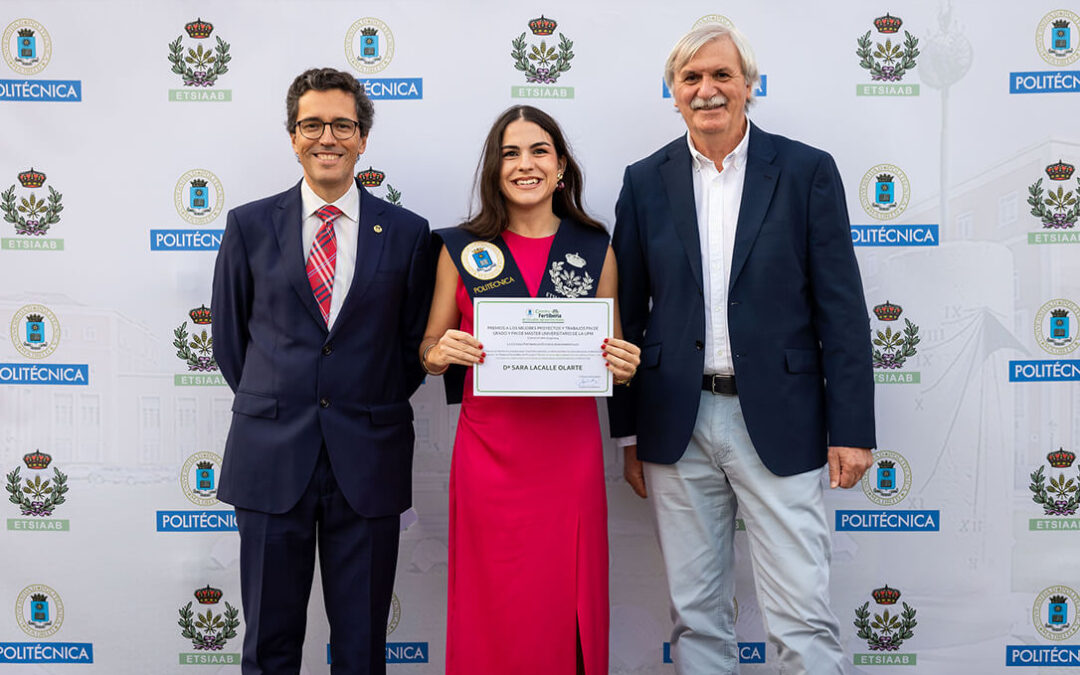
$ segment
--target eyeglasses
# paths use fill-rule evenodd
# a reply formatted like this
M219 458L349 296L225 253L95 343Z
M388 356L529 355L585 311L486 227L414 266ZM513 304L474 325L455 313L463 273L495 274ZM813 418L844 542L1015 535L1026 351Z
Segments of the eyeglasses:
M358 122L344 118L339 118L329 122L325 122L312 118L297 121L296 125L301 135L310 140L317 140L321 138L326 126L330 126L332 134L337 140L348 140L355 135L359 126Z

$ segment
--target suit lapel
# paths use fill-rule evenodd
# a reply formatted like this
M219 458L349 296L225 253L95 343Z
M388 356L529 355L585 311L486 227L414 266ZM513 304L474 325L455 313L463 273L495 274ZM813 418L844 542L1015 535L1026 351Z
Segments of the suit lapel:
M746 171L738 221L736 230L729 282L729 290L733 287L747 259L760 230L772 199L780 172L779 167L772 164L776 153L769 135L751 124Z
M690 153L684 136L671 144L666 161L660 165L660 174L669 202L674 229L682 242L695 280L700 291L703 285L700 241L696 213Z
M351 284L343 305L334 323L331 335L336 331L346 317L359 306L371 285L371 280L378 266L386 240L389 234L386 230L392 225L386 221L386 204L383 200L373 196L361 187L357 181L360 198L360 214L355 268Z
M306 253L303 249L302 238L302 226L303 218L299 183L294 188L284 193L278 201L272 215L273 223L281 252L286 275L302 303L314 319L326 327L315 299L305 269Z

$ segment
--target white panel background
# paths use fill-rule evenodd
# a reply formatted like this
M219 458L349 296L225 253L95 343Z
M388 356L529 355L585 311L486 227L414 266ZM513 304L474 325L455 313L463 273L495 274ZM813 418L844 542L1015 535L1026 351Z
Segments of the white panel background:
M769 89L751 113L758 125L831 151L845 179L852 222L873 223L859 205L858 184L871 165L899 164L911 180L912 203L897 223L940 223L940 247L858 248L869 307L889 299L920 327L919 385L878 385L879 447L905 455L914 473L911 495L896 508L941 509L940 533L836 533L832 596L848 651L867 651L850 623L871 589L889 583L918 611L919 626L901 651L918 653L918 673L1003 672L1005 644L1048 644L1031 625L1032 602L1044 587L1059 584L1080 588L1076 534L1028 531L1027 519L1042 515L1027 491L1028 475L1057 447L1078 451L1077 383L1009 384L1007 360L1051 358L1036 345L1032 322L1040 306L1055 297L1080 301L1080 246L1028 246L1026 236L1040 227L1026 207L1027 187L1055 160L1080 161L1077 97L1064 94L1009 96L1008 72L1052 69L1034 52L1035 27L1059 3L953 2L947 58L955 58L957 41L972 45L972 68L949 90L946 114L942 93L923 82L918 98L856 97L855 84L869 81L855 54L856 41L885 11L901 16L927 56L944 5L932 0L912 0L899 7L861 2L744 4L556 1L527 7L499 2L172 2L17 0L0 5L0 26L26 16L46 25L53 41L52 62L36 79L82 80L81 103L0 102L0 190L33 165L65 196L62 218L49 235L65 239L64 252L0 250L0 313L6 323L24 304L43 303L59 317L64 338L51 362L90 364L90 387L0 386L0 465L6 474L37 448L71 475L68 501L56 514L71 521L70 533L0 531L0 642L30 641L16 624L15 598L26 585L44 583L62 595L67 617L51 641L94 643L95 663L82 670L109 675L178 672L177 653L192 651L176 625L177 609L209 582L239 605L236 534L157 533L153 521L157 509L197 509L181 495L177 478L182 463L195 451L221 452L228 421L228 389L172 386L183 365L174 355L172 332L191 308L209 302L213 253L150 252L149 229L188 228L172 206L178 176L195 167L212 171L225 185L225 209L285 189L301 176L283 127L285 89L296 74L313 65L345 68L344 33L354 21L369 15L390 25L397 47L391 66L374 77L423 77L423 101L376 101L376 121L361 165L383 170L409 207L443 228L465 216L480 145L491 122L508 104L535 102L560 120L585 170L587 207L610 226L623 168L683 132L681 119L659 93L662 63L673 41L704 14L724 13L751 38ZM429 643L429 664L393 665L390 672L441 673L445 616L447 482L456 408L447 408L437 381L416 393L415 522L404 532L396 587L403 613L390 641ZM669 627L662 568L647 507L622 482L619 452L605 450L610 508L613 673L672 673L659 659ZM169 68L167 46L195 16L212 22L234 57L217 87L233 90L229 103L167 102L167 91L181 85ZM573 100L514 100L509 90L524 79L513 67L510 42L542 11L575 43L572 67L557 83L576 88ZM327 632L318 585L310 608L304 672L324 673ZM739 639L764 640L740 534ZM878 508L857 489L829 495L829 510ZM54 673L66 666L7 665L4 672ZM999 200L1016 193L1016 220L999 216ZM55 423L71 395L75 430ZM4 338L0 361L28 363ZM941 178L941 140L948 149L946 179ZM209 672L239 673L239 667L200 667ZM17 517L17 508L4 502L0 516ZM21 78L0 65L0 80ZM744 672L774 673L769 663ZM903 82L921 82L917 68Z

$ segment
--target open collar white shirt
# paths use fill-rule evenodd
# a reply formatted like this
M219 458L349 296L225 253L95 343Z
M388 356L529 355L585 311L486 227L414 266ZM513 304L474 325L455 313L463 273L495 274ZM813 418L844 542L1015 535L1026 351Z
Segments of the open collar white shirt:
M734 369L727 323L728 286L736 232L745 177L750 123L747 119L746 131L738 145L721 161L722 171L717 169L714 162L697 150L688 131L687 142L691 155L695 202L702 260L702 278L705 307L705 341L704 374L734 374Z
M330 204L341 210L343 214L336 219L333 224L337 248L332 294L327 324L328 331L332 327L342 307L352 281L356 264L360 208L360 197L358 187L347 190L340 198ZM302 218L302 240L305 266L311 253L311 249L317 233L323 222L315 213L328 203L315 193L304 178L301 182Z

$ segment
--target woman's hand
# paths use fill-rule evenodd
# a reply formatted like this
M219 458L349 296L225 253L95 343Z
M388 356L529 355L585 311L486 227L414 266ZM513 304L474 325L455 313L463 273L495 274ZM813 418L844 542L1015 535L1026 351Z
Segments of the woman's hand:
M607 361L606 367L613 373L615 385L627 384L633 377L640 363L640 348L634 344L624 340L613 337L604 340L603 349L604 357Z
M468 333L457 329L447 329L441 337L424 348L423 366L430 372L442 372L451 364L470 366L484 361L483 347L475 337Z

